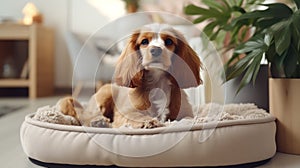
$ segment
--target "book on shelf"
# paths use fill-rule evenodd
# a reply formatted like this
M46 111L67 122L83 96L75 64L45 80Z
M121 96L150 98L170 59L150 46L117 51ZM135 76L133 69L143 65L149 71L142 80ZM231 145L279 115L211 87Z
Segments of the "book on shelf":
M29 67L28 60L26 60L23 66L20 76L21 79L24 79L28 78L29 71Z

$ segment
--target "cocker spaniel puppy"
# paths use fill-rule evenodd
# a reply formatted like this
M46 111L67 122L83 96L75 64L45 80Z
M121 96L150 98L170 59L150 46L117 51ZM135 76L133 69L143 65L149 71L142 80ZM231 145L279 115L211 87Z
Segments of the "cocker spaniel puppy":
M186 94L182 89L191 87L195 87L201 84L200 72L201 62L194 50L190 47L182 34L168 25L164 24L151 24L143 27L132 34L117 63L112 84L107 84L101 87L92 97L98 110L97 114L95 113L94 117L104 116L110 120L112 127L116 128L124 125L128 125L134 128L152 128L162 126L166 120L179 120L185 117L193 117L192 107L189 102ZM75 104L73 98L66 98L59 103L63 113L73 115L84 125L88 125L94 121L93 117L86 117L84 112L74 114ZM71 105L65 101L73 102Z

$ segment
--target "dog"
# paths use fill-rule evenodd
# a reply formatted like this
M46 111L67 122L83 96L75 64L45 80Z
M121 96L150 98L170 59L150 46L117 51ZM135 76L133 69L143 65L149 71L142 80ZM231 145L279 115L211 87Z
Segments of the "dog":
M60 109L64 114L71 115L78 119L84 125L88 125L99 118L106 117L114 129L125 125L135 128L153 128L163 126L163 123L168 120L179 120L186 117L193 117L193 110L186 94L182 89L196 87L203 83L200 75L200 71L202 64L196 53L190 46L182 34L167 24L159 24L155 23L143 27L133 32L128 41L117 62L113 79L111 84L105 84L90 98L94 100L97 111L94 115L88 115L78 101L70 97L62 99L59 103Z

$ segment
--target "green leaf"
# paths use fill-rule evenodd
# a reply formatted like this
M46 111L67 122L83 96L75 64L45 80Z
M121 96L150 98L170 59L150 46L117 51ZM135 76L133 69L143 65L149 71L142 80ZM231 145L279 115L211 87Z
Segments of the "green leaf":
M297 65L298 56L298 52L297 51L293 45L292 44L289 48L287 55L284 61L284 70L286 77L291 77L294 73L296 69Z
M189 5L184 8L184 12L189 15L202 15L204 14L209 15L209 10L201 7L196 6L192 4Z
M236 92L236 94L238 94L242 88L246 86L248 84L249 84L252 78L252 74L251 73L250 75L251 71L252 70L248 69L242 79Z
M227 66L223 67L227 70L225 71L226 77L226 81L228 81L237 77L241 75L247 68L247 64L245 64L245 65L238 69L234 69L236 68L229 66Z
M296 46L298 51L300 51L300 39L299 41L300 33L300 10L299 10L293 14L292 21L292 25L293 33L292 37L297 38L296 40L298 41L294 41L298 44Z
M235 77L236 77L235 72L233 71L237 71L240 69L236 68L236 65L237 61L240 61L240 55L235 53L233 53L233 54L230 58L226 63L224 66L224 68L226 75L226 80L229 80ZM238 73L237 77L239 75ZM245 65L247 65L246 63ZM231 77L232 76L234 77Z
M233 19L232 24L234 26L238 24L253 22L254 19L255 20L260 17L262 17L262 14L259 12L257 11L255 12L246 13L242 15L237 18ZM250 21L251 19L252 21Z
M287 5L280 3L275 3L271 4L265 4L263 5L269 7L265 10L257 10L252 12L246 13L237 18L233 20L232 24L234 25L246 20L251 20L254 24L258 19L275 18L281 18L281 19L290 17L293 13L292 9L290 9Z
M237 2L237 6L241 6L243 4L244 0L239 0L239 2Z
M223 5L217 1L207 0L202 0L202 3L208 6L209 7L213 8L218 9L223 12L228 12L228 7L227 9L225 5Z
M269 33L267 33L264 37L264 43L268 46L270 46L273 39L273 34Z
M241 54L244 53L247 53L255 50L260 49L264 51L267 46L264 41L264 35L262 34L258 34L260 35L257 35L249 39L249 40L242 44L237 47L236 46L235 53Z
M222 1L228 10L229 9L231 8L231 7L228 2L229 1L224 0Z
M213 8L209 7L208 9L196 6L192 4L189 5L184 8L184 12L189 15L204 15L208 17L213 18L223 17L224 15L217 10Z
M252 58L250 57L245 57L243 58L234 64L224 68L229 68L228 69L228 70L226 69L226 75L227 73L226 79L228 79L229 80L234 78L240 75L246 70L249 65L249 63Z
M259 47L258 49L255 49L248 53L246 55L243 59L237 62L237 66L241 61L242 63L244 59L247 63L248 61L248 64L251 64L252 61L251 60L255 59L257 57L261 54L263 53L263 49L262 51Z
M268 50L268 46L265 42L269 41L264 34L258 34L251 38L246 42L238 46L235 50L235 54L228 62L225 70L227 77L226 75L226 80L229 80L243 74L243 77L238 88L237 93L246 85L252 80L253 84L255 81L260 67L260 63L263 57L264 53ZM240 57L237 55L243 53L247 54L242 58L240 60L236 60ZM245 72L244 74L242 73Z
M273 63L274 62L274 58L278 56L279 57L277 53L276 54L275 45L274 43L271 43L268 49L265 54L268 61L268 62Z
M231 63L239 57L238 55L235 55L235 57L231 58L225 67L226 75L226 80L229 80L238 76L242 74L247 68L253 64L253 60L259 59L260 61L262 58L262 54L263 56L264 51L260 49L255 49L257 50L254 50L239 60L233 64Z
M277 72L277 74L278 72L277 77L285 77L284 69L282 68L284 68L283 63L286 57L288 52L286 50L282 55L278 55L274 57L272 64L274 64Z
M210 7L208 8L210 9L208 9L210 13L210 15L216 18L225 18L223 17L227 15L228 17L228 14L226 13L222 13L218 10L214 8Z
M286 18L290 17L293 13L293 11L290 7L283 3L274 3L270 4L263 4L268 7L269 7L266 11L266 13L270 16L282 18Z
M288 19L287 21L283 21L276 24L272 26L272 30L274 31L274 39L276 52L280 55L282 55L288 48L291 42L291 38L290 23Z
M244 44L239 46L235 49L235 53L241 54L244 53L250 52L257 48L257 44L259 43L252 41L250 41Z
M298 0L294 0L294 1L296 5L298 10L300 10L300 1Z
M233 5L232 10L235 11L242 13L246 13L246 11L244 10L245 9L239 6L234 6Z
M217 37L218 36L220 31L221 31L221 29L217 29L217 31L212 34L210 38L211 41L214 41Z
M264 52L262 52L260 56L255 58L258 60L254 60L255 64L256 62L253 75L252 79L253 85L255 84L259 70L260 69L261 61L263 57Z
M238 89L236 93L237 94L245 85L249 84L252 79L255 83L255 80L257 76L257 74L260 68L260 64L263 54L263 52L259 52L257 53L261 53L255 57L251 63L249 67L246 71L246 72L243 77L241 81Z
M209 18L208 16L202 16L204 15L201 16L197 18L192 22L195 24L200 23Z
M261 18L263 19L258 19L256 23L253 25L257 27L257 31L261 31L268 28L277 23L281 21L283 19L281 18Z
M212 36L214 28L218 25L218 22L209 22L211 23L207 24L203 30L204 33L210 38Z

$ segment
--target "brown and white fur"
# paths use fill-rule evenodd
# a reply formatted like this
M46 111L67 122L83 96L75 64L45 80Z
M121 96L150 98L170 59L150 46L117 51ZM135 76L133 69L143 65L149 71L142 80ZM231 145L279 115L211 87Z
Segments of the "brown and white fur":
M193 117L192 108L185 93L182 89L191 87L195 87L201 84L200 72L201 63L199 58L193 49L188 44L183 35L168 25L162 24L152 24L144 26L140 29L135 31L131 36L117 63L113 79L113 83L102 86L93 97L99 110L99 114L109 118L115 128L125 125L129 125L134 128L151 128L161 126L164 121L169 120L179 120L185 117ZM68 114L75 109L65 107L67 105L61 107L64 113ZM61 104L69 104L70 98L63 100ZM74 115L80 120L80 118L87 118Z

